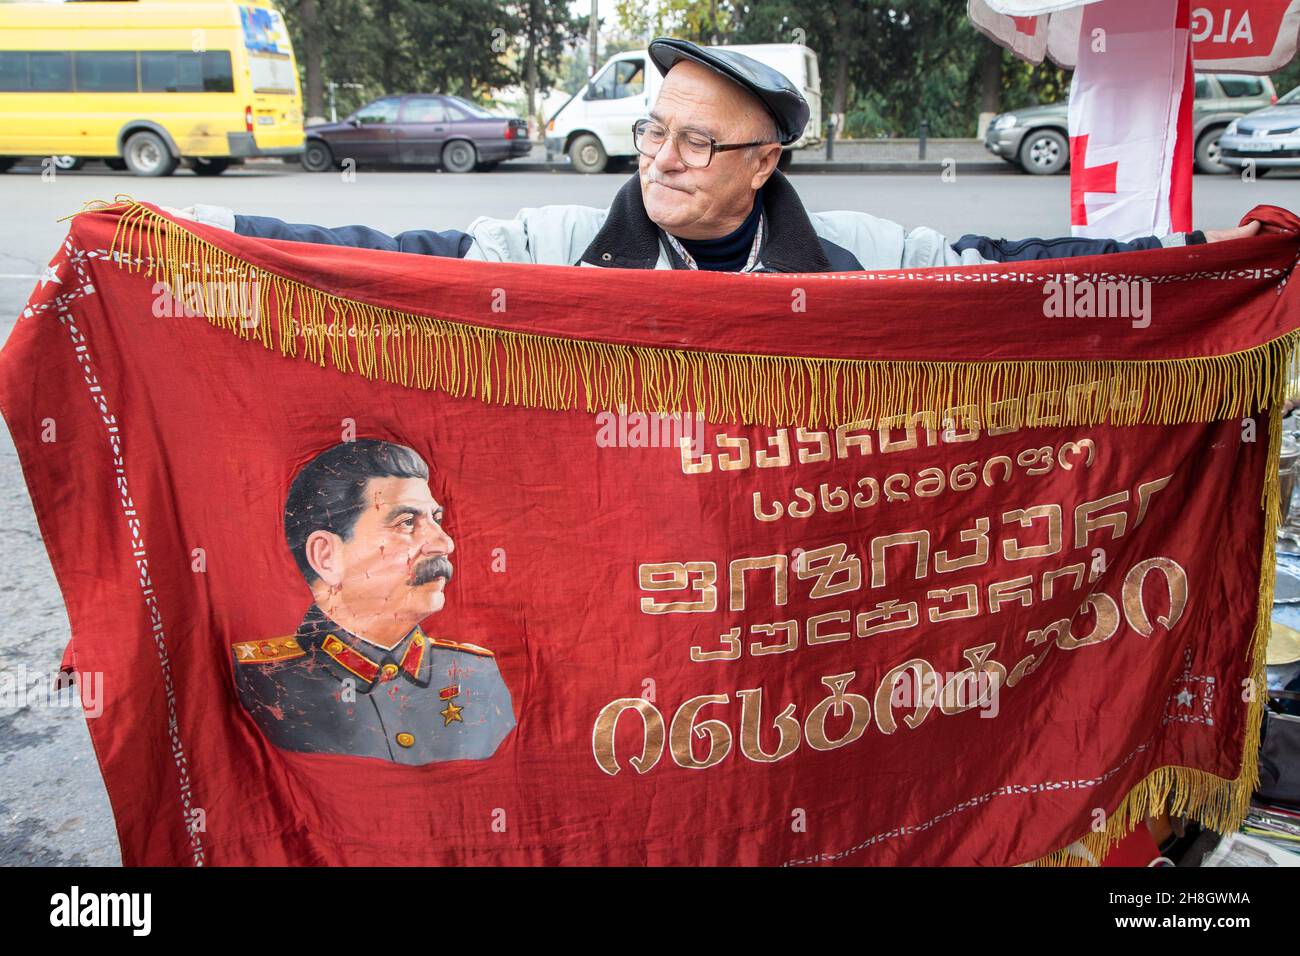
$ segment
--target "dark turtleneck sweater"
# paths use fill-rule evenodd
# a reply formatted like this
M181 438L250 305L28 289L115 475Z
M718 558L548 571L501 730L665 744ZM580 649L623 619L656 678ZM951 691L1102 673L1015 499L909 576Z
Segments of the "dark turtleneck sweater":
M700 270L715 271L739 271L746 265L762 212L762 190L755 193L754 205L748 216L737 229L723 237L705 240L676 238L695 260Z

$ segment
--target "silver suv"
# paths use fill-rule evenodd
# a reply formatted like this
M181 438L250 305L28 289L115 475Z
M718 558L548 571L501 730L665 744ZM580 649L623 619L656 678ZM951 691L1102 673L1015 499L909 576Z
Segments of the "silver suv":
M1270 169L1300 166L1300 87L1296 87L1274 104L1256 111L1230 123L1220 139L1220 161L1227 166L1242 167L1253 161L1257 174L1262 174Z
M1219 141L1231 122L1244 114L1278 102L1272 81L1267 77L1232 74L1197 74L1193 115L1196 169L1204 173L1226 173L1230 169L1220 162ZM1062 172L1069 164L1068 125L1068 103L1062 102L1003 113L991 121L983 142L989 151L1031 173L1045 175Z

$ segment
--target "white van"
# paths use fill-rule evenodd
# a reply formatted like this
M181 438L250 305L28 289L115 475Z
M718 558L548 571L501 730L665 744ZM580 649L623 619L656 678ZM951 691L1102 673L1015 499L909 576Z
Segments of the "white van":
M631 129L635 121L645 116L657 97L662 78L645 49L620 53L610 58L581 91L570 98L547 122L545 143L548 160L567 154L574 168L583 173L604 172L610 160L636 156ZM763 63L786 75L804 96L810 106L810 118L803 135L782 154L782 165L789 163L789 150L821 143L821 97L817 55L809 48L799 44L760 44L727 47Z

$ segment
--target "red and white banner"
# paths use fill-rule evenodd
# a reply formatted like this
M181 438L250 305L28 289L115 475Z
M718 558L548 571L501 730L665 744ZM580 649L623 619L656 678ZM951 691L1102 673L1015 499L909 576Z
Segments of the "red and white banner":
M1203 70L1267 74L1281 69L1295 57L1300 30L1300 0L1192 0L1189 15L1195 68ZM1083 11L1102 0L968 0L968 14L974 26L1028 62L1039 63L1046 58L1069 70L1075 67Z
M1123 0L1103 0L1083 8L1069 106L1072 230L1075 235L1124 239L1191 230L1191 112L1194 83L1189 54L1189 0L1159 0L1138 4Z

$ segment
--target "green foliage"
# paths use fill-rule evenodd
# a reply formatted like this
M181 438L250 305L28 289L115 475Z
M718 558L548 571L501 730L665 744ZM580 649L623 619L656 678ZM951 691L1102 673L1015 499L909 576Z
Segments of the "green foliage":
M491 89L526 82L526 52L530 36L537 52L539 88L544 91L556 84L566 44L574 39L576 24L564 3L523 0L507 3L496 0L316 0L323 41L322 72L326 82L362 84L361 90L339 88L337 95L340 116L382 94L413 92L451 93L486 102ZM301 0L289 0L282 8L302 67L304 45L299 14Z
M924 118L933 137L974 136L982 103L1000 111L1059 101L1068 92L1069 74L1048 63L1034 67L1003 51L972 27L960 0L615 0L618 36L601 35L600 61L618 50L641 46L650 36L668 34L709 44L806 42L819 56L824 117L842 103L847 137L915 136ZM426 90L453 93L485 101L491 89L528 82L528 48L535 50L537 88L575 91L587 80L586 15L575 17L571 10L586 9L586 1L571 7L569 0L316 0L323 41L322 72L325 81L362 84L362 90L339 89L338 100L341 114L384 93ZM285 13L301 61L304 48L297 13L304 0L286 0ZM1273 77L1280 94L1300 84L1299 61Z

